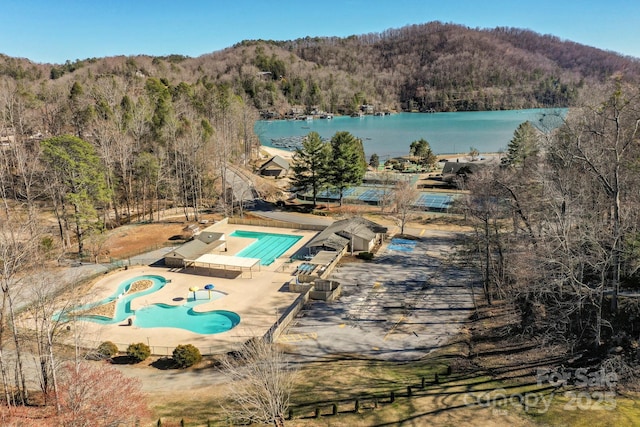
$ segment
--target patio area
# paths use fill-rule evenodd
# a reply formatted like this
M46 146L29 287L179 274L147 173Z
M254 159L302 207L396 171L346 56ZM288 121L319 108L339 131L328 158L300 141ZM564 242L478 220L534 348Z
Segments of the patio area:
M169 355L178 344L191 344L199 348L203 354L223 353L231 350L251 337L264 335L297 298L300 294L288 292L286 284L302 261L291 262L291 257L318 233L313 231L226 224L219 229L227 235L238 229L268 233L298 234L302 238L272 263L253 272L250 277L228 277L212 273L206 269L181 269L149 266L131 267L111 273L97 281L83 298L84 303L99 301L110 296L118 286L127 280L146 275L162 276L167 282L163 289L131 300L131 309L135 310L154 304L179 305L193 298L193 289L197 288L196 297L206 300L193 308L194 312L206 312L216 310L224 310L236 313L240 316L240 323L229 331L212 334L198 334L179 327L142 328L124 322L113 325L103 325L89 321L82 321L74 325L84 347L91 348L106 340L114 342L122 352L129 344L141 342L150 346L155 355ZM227 250L224 255L233 256L252 243L252 239L227 237ZM205 286L213 283L215 291L224 294L218 298L207 300Z

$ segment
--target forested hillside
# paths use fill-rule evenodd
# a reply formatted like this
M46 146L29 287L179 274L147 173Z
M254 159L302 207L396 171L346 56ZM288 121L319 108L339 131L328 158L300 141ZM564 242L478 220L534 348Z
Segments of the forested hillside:
M356 79L362 76L363 82L370 81L373 88L363 91L364 97L374 97L371 102L383 104L396 101L402 109L450 111L509 109L536 107L570 106L574 103L578 89L584 85L603 81L616 73L635 80L640 74L640 62L631 59L550 36L542 36L531 31L506 28L491 30L475 30L461 26L434 22L426 25L419 25L346 39L307 39L279 44L302 58L327 68L345 71Z
M356 112L362 104L371 105L378 110L431 111L458 111L512 109L540 107L567 107L575 104L578 90L583 87L602 83L614 75L633 82L640 77L640 60L525 30L510 28L499 28L488 30L473 29L459 25L432 22L371 34L347 37L304 38L290 41L243 41L230 48L196 58L174 55L163 57L121 57L79 60L58 65L33 64L27 60L0 57L0 74L19 80L40 81L62 79L71 75L73 79L110 75L165 78L170 84L204 82L228 85L234 93L243 96L256 109L283 114L295 107L308 114L314 110L345 114Z

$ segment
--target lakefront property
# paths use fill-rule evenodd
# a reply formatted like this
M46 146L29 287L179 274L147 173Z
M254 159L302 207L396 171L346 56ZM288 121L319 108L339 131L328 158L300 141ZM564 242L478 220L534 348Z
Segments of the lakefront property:
M528 31L503 28L481 30L435 22L349 38L315 37L286 41L247 40L225 50L196 58L179 55L94 58L52 65L0 55L0 330L0 420L7 426L293 425L298 426L445 425L584 425L637 425L640 311L638 301L640 253L639 179L640 65L631 58Z

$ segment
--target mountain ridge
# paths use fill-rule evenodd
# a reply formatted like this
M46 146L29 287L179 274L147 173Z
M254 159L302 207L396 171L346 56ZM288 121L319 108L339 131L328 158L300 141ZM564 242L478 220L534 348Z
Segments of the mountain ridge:
M344 37L308 37L285 41L263 40L244 40L230 47L196 57L180 55L152 56L144 55L91 58L58 64L36 64L27 59L0 55L0 74L19 80L50 80L82 78L98 74L164 78L168 81L194 84L204 81L230 85L236 94L247 97L258 110L283 114L291 109L347 114L358 112L362 105L372 105L378 110L413 111L473 111L549 107L569 107L575 105L578 91L586 86L600 85L613 77L634 82L640 80L640 60L529 30L507 27L480 29L435 21L367 34Z

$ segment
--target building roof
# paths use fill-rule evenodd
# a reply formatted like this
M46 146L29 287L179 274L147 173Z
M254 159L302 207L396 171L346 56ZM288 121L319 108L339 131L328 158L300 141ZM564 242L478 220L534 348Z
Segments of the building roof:
M480 165L476 163L462 162L446 162L443 168L442 173L443 175L450 174L457 174L461 169L465 168L472 173L476 171L480 168Z
M388 229L385 227L361 217L356 217L337 221L330 225L307 244L306 247L317 247L322 246L332 248L336 250L340 250L347 246L352 236L366 240L372 240L380 233L386 233Z
M367 240L371 240L375 238L377 233L387 233L387 228L361 217L356 217L338 221L331 225L334 227L336 233L342 235L347 235L346 238L352 236Z
M225 240L225 237L224 233L216 232L207 232L206 229L196 236L196 240L197 239L207 244L218 240L223 241Z
M188 259L194 259L213 250L214 249L224 244L225 241L223 233L200 233L197 237L174 250L169 253L164 257Z
M287 171L290 167L289 163L287 160L280 156L276 155L270 159L264 164L262 165L260 169L261 171L265 169L273 167L281 169Z
M323 265L327 266L328 265L335 260L336 256L337 256L335 252L331 251L320 251L314 255L312 259L307 262L318 265Z
M340 236L331 231L327 228L321 232L305 246L310 247L324 247L331 248L337 251L344 249L349 243L349 239Z
M248 258L242 257L211 254L204 254L193 260L187 260L193 262L197 265L202 265L210 268L215 266L245 268L251 269L260 263L260 258Z

